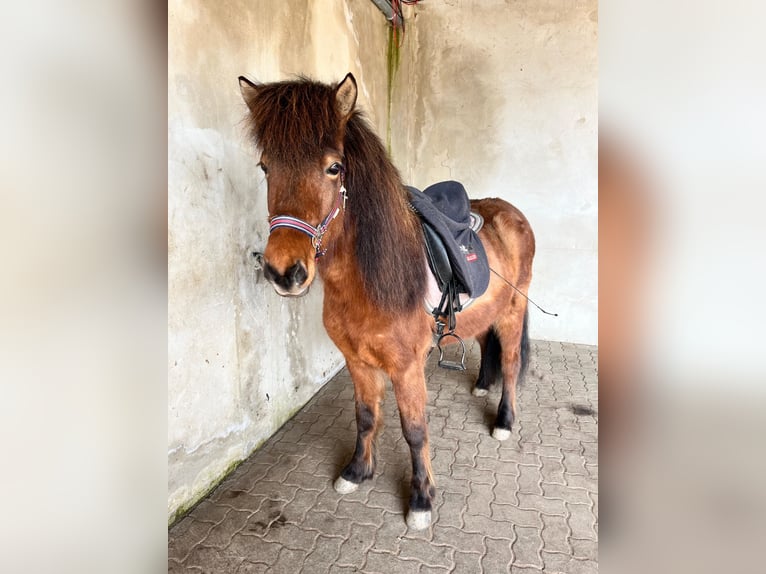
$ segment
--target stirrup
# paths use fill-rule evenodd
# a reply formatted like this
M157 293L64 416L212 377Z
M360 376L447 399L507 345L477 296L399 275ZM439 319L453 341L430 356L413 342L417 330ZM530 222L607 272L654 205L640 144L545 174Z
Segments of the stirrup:
M439 350L439 355L438 366L446 369L460 371L465 371L466 369L465 363L466 351L465 345L462 339L453 332L448 332L439 336L437 342L437 346ZM453 337L459 342L462 348L462 356L460 362L444 360L444 350L441 345L442 340L446 337Z

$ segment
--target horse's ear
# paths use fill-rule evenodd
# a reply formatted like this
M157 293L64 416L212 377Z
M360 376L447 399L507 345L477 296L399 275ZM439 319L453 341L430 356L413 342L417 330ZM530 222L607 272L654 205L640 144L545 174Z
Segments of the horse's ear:
M354 76L349 72L336 89L336 101L338 110L343 118L347 119L353 111L357 96L357 85Z
M249 80L243 76L239 76L239 83L242 96L244 100L248 107L252 109L252 105L258 93L259 86Z

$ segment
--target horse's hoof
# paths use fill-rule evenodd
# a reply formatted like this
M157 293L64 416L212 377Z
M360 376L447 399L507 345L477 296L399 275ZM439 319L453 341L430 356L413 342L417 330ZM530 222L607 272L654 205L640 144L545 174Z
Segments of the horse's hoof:
M483 397L487 395L488 393L488 389L478 388L480 387L474 387L472 392L473 396L478 397Z
M408 527L413 530L422 530L428 528L431 523L431 510L426 511L410 511L407 516L406 521Z
M348 494L358 490L359 484L351 482L347 480L342 477L338 477L334 483L334 488L336 492L342 495Z
M493 438L499 441L505 441L510 437L511 433L510 429L505 429L498 427L494 427L492 434Z

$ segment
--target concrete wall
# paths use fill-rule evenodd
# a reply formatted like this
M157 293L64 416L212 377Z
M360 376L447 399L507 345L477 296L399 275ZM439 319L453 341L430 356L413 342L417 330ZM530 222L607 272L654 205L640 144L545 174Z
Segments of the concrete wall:
M534 338L596 343L596 1L427 1L407 10L408 24L393 85L392 116L388 125L388 32L385 20L369 0L173 1L169 5L168 135L169 165L168 516L186 509L298 410L343 363L321 325L321 286L317 284L308 297L297 300L280 299L254 272L250 252L264 248L267 237L265 183L256 165L256 149L246 141L245 108L236 80L241 73L257 81L273 81L301 73L325 81L336 81L352 70L360 86L360 103L384 138L390 128L393 155L406 180L421 187L448 177L463 181L473 197L500 196L518 205L528 216L537 234L538 250L531 296L562 315L556 320L531 311Z
M307 298L288 301L278 297L263 280L257 283L249 253L264 248L267 237L265 181L256 165L256 149L246 141L245 109L236 78L242 74L259 81L281 80L295 74L305 74L324 81L339 81L349 70L355 74L360 88L360 103L369 111L372 122L384 132L387 107L386 22L370 0L186 1L173 0L169 6L168 133L169 164L168 235L169 316L168 359L168 506L169 518L188 507L298 410L342 365L342 357L328 339L321 323L321 288L314 288Z
M530 310L531 333L534 338L597 344L597 0L446 0L442 2L426 1L407 11L407 25L394 87L394 100L391 124L393 156L405 179L421 188L441 179L462 180L472 197L500 197L514 203L526 214L536 234L537 250L530 296L548 310L560 313L558 319Z

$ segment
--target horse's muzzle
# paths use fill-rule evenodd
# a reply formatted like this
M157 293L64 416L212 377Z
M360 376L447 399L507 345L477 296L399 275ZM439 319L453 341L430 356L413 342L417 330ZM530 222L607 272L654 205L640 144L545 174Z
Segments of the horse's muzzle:
M267 261L264 266L264 277L272 284L279 295L286 296L302 296L308 292L308 271L302 262L297 261L294 265L288 268L282 273L281 273L270 264Z

